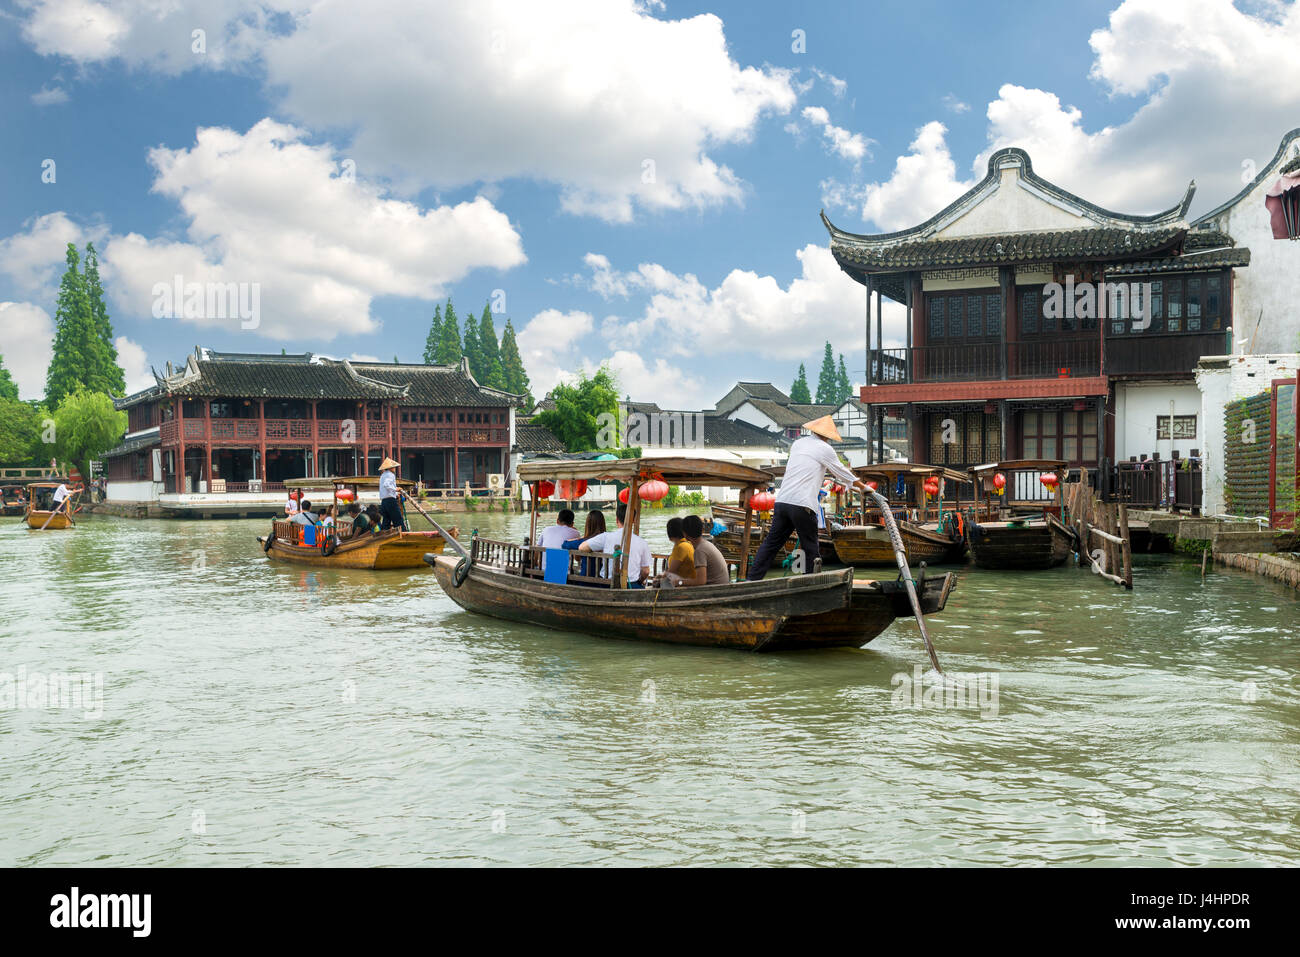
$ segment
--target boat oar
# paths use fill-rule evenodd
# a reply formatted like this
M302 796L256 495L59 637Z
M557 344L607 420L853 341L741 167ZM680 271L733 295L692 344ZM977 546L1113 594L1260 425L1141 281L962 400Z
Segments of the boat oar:
M925 625L923 615L907 561L905 548L888 502L880 493L874 490L867 490L879 506L894 549L897 563L917 622L924 640L928 654L936 671L942 675L943 671Z
M420 514L424 516L439 533L446 543L450 545L457 554L466 559L470 559L470 552L436 522L415 500L410 498L403 493L403 497L407 498Z

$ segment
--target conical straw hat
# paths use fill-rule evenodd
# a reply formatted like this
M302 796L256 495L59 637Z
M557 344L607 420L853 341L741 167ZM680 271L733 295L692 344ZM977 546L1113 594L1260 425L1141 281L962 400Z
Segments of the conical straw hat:
M380 471L391 469L400 468L399 463L390 458L385 458L380 465Z
M811 432L829 440L839 442L842 438L829 414L806 423L802 426Z

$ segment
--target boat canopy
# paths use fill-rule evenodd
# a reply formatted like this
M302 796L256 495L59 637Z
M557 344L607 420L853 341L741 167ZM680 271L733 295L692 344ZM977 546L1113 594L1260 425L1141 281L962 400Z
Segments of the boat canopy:
M54 482L46 482L30 483L26 486L28 490L43 488L49 488L56 489L61 485L69 484L65 481L64 482L56 481Z
M380 476L354 476L352 477L302 478L285 480L282 484L288 489L295 490L319 490L326 491L342 487L354 487L360 489L378 489ZM398 486L404 488L414 488L417 483L411 480L398 478L397 482Z
M896 463L882 463L857 467L851 470L861 479L880 477L896 478L900 474L910 479L923 479L931 477L940 477L952 482L966 482L970 480L969 475L943 466L931 465L920 463L894 462Z
M529 483L557 479L630 482L638 478L661 477L666 483L680 485L706 485L718 487L766 487L772 482L772 473L736 463L710 459L686 457L655 457L598 461L585 459L537 461L521 464L518 468L519 479Z
M1046 469L1059 470L1067 467L1067 463L1063 460L1043 459L1020 459L984 464L972 467L970 471L977 474L990 470Z

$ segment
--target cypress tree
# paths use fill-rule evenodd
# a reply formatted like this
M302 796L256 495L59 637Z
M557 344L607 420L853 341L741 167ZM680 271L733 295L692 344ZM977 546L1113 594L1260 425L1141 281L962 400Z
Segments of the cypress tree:
M92 387L90 381L99 356L94 318L82 275L78 270L80 259L74 243L67 244L65 260L67 267L61 280L57 303L52 357L47 370L46 405L54 410L64 397L79 390Z
M839 388L839 383L832 348L829 342L825 342L823 362L819 375L816 397L817 404L835 404Z
M118 364L118 356L114 343L112 326L108 313L98 267L97 255L92 242L86 245L84 273L84 285L94 323L96 363L87 381L92 390L120 396L125 394L124 372Z
M8 399L16 402L19 398L18 388L9 371L4 366L3 359L3 355L0 355L0 399Z
M530 383L519 352L515 333L510 319L508 317L501 339L500 347L504 389L509 392L526 396L526 407L531 408L533 404L530 389Z
M838 367L838 385L839 397L836 405L842 404L852 396L852 384L847 372L843 354L840 353Z
M441 304L435 305L435 310L427 337L423 357L424 364L434 364L437 360L438 347L441 339L442 329Z
M482 350L479 342L478 329L478 323L471 312L465 320L463 338L464 343L463 351L469 362L470 372L477 382L483 383Z
M443 312L443 319L436 359L438 364L459 364L463 354L458 321L450 297Z
M478 343L484 375L478 380L483 384L495 388L504 388L504 377L500 352L493 319L489 303L485 305L479 324Z
M812 400L810 394L804 365L800 363L798 375L792 386L790 393L790 399L792 403L803 404L810 404Z

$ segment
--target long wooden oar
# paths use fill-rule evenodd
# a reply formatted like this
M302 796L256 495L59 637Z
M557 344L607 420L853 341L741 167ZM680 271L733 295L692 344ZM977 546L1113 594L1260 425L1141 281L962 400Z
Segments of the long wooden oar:
M936 671L942 675L943 671L925 625L923 615L907 561L905 548L887 499L874 490L867 490L879 506L894 549L897 563L917 622L924 640L928 654Z
M471 556L468 550L444 529L420 506L418 502L403 493L403 495L429 522L440 534L446 543L452 547L455 552L465 559L469 560Z

